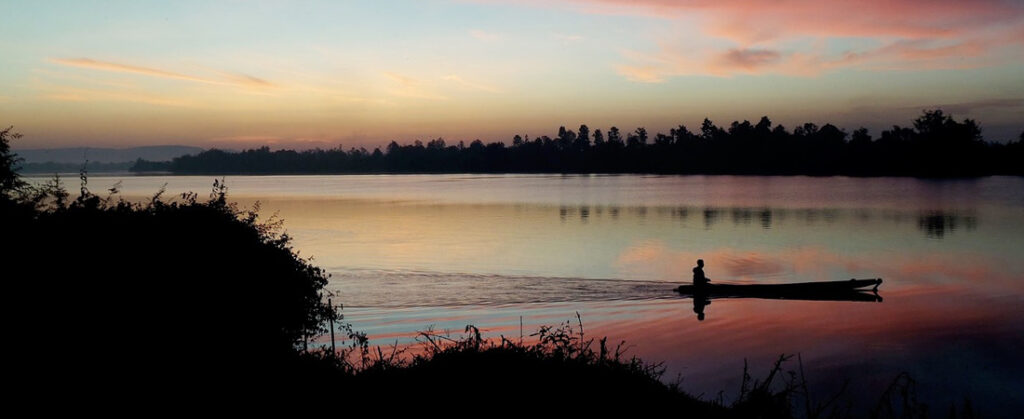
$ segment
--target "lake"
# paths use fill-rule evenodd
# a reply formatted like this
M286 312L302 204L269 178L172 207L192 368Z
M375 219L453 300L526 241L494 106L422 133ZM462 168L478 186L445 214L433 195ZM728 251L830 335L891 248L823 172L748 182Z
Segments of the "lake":
M664 363L666 382L681 376L683 390L709 398L736 396L746 359L755 378L763 378L779 354L799 354L806 377L819 394L830 393L848 379L851 398L873 402L901 371L916 379L918 396L942 414L969 397L977 412L995 415L1024 410L1024 251L1024 179L1013 177L946 180L891 178L595 175L349 175L343 176L228 176L229 199L248 207L258 200L266 217L277 213L298 250L332 275L329 287L355 329L368 333L373 345L413 344L418 332L429 328L458 334L470 323L490 336L518 337L535 332L540 325L557 325L581 317L587 336L627 342L629 355ZM699 322L692 299L673 293L673 286L690 282L696 259L702 258L712 282L770 283L882 278L881 302L745 299L712 299ZM88 187L99 194L118 181L124 197L150 196L166 183L166 199L191 189L205 196L213 176L121 176L91 176ZM784 367L799 369L795 358ZM75 191L77 178L65 179Z

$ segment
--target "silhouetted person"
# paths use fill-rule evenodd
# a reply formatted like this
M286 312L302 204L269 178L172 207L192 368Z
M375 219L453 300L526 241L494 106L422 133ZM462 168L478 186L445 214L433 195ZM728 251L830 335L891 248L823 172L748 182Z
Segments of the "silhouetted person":
M710 279L706 277L704 271L703 272L704 263L702 259L697 259L697 266L693 268L693 285L697 287L702 287L706 285L710 282Z

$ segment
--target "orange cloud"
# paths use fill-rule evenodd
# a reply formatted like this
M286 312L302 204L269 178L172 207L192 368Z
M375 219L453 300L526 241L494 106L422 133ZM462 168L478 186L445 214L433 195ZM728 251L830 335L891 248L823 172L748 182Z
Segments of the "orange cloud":
M155 77L189 81L208 84L223 85L234 85L246 87L255 87L259 88L274 87L272 83L249 75L230 73L222 73L223 79L206 78L152 68L95 60L88 58L58 58L50 60L55 63L67 66L114 72L131 73Z
M249 75L237 73L222 73L226 79L235 84L256 87L275 87L274 84L262 79Z
M144 93L124 92L109 90L78 88L62 86L46 86L42 88L44 92L43 97L47 99L65 102L89 102L96 101L141 103L151 105L179 107L199 107L197 103L191 101L159 95Z
M389 89L388 93L397 96L417 99L436 100L447 100L447 97L436 92L433 87L417 79L403 75L390 72L383 72L382 75L393 83L393 88Z
M493 93L500 93L499 89L488 85L476 82L468 81L457 75L448 75L443 77L443 81L444 80L452 82L461 87L473 90L478 90Z

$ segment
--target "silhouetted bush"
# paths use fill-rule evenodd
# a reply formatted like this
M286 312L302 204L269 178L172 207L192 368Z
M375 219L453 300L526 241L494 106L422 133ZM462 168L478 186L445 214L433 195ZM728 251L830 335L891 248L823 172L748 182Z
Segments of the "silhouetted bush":
M582 331L566 323L558 327L543 327L530 337L533 343L524 343L505 338L485 340L474 326L467 326L462 338L429 331L420 333L421 350L412 355L393 346L390 350L370 349L358 332L337 360L346 374L333 383L340 393L359 400L385 394L390 399L417 406L455 398L461 407L525 404L540 414L545 415L600 411L608 408L627 409L634 413L663 411L670 409L697 417L728 417L728 407L694 398L680 391L677 385L668 385L660 381L663 371L660 364L648 364L635 357L625 357L623 343L610 348L605 340L585 339Z
M301 351L307 339L325 332L327 321L338 316L322 299L328 275L294 252L279 220L259 221L258 207L245 211L226 201L226 186L217 180L207 200L191 192L167 201L160 191L143 204L119 199L115 185L104 198L89 191L84 172L78 197L72 200L58 177L44 185L29 187L11 171L0 173L0 208L4 229L3 277L9 298L4 311L11 323L14 365L7 377L29 388L69 387L91 394L137 392L155 394L168 389L213 390L224 387L254 388L290 386L316 369L325 367ZM9 153L6 129L0 144L0 155L7 163L15 160Z
M157 196L144 205L103 199L87 192L65 206L50 202L31 219L21 220L10 237L19 247L10 267L28 268L6 278L17 289L19 318L28 320L32 354L68 378L91 380L95 373L122 384L202 377L205 383L250 383L253 378L287 374L303 340L319 333L332 312L320 299L327 275L290 251L288 235L276 233L274 224L258 223L256 211L240 211L224 201L223 191L206 201L197 201L194 194L166 203Z
M652 364L624 354L625 341L610 347L605 337L597 341L585 338L581 319L576 327L568 322L556 327L545 326L529 337L532 343L505 337L484 339L477 328L468 325L460 337L428 330L419 334L419 347L370 348L365 335L349 330L349 343L334 360L344 374L326 381L324 387L351 400L367 400L384 398L398 406L430 406L441 400L456 400L457 409L468 411L478 408L526 406L527 411L543 415L578 415L587 413L628 412L633 416L671 415L700 418L928 418L928 406L917 399L915 382L905 373L898 375L886 389L880 391L877 403L865 403L871 395L854 405L845 385L830 394L815 394L803 373L802 360L791 370L783 367L795 357L781 355L762 378L754 378L745 361L738 393L721 391L714 399L696 398L680 390L681 379L667 385L662 379L664 370L660 364ZM972 410L967 400L962 407L965 417Z

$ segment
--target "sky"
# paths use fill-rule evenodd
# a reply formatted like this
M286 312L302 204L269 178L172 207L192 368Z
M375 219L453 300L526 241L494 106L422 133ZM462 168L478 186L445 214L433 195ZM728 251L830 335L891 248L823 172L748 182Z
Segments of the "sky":
M832 123L850 132L864 125L876 136L893 125L908 125L924 109L941 108L958 119L977 119L987 140L1015 140L1024 129L1024 0L845 0L821 1L668 0L262 1L0 1L5 20L0 29L0 123L25 135L13 148L110 147L174 144L238 149L266 145L276 148L377 147L393 140L403 143L436 138L511 142L513 135L555 135L559 126L632 129L641 126L658 133L681 124L695 131L705 117L720 125L767 116L789 128L805 122Z

